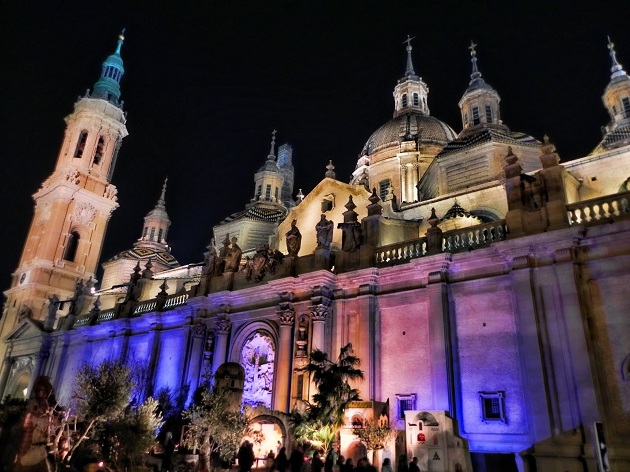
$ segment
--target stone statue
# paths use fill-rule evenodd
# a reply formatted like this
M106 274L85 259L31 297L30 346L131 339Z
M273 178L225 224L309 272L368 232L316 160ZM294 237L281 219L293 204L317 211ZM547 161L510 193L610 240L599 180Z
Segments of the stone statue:
M326 215L322 214L320 220L315 227L316 231L317 249L324 249L329 250L332 239L332 235L334 223L326 219Z
M297 257L301 246L301 242L302 236L299 230L296 225L297 221L294 219L291 223L291 228L286 234L286 243L288 252L290 257Z
M231 242L231 246L225 258L225 267L224 272L237 272L240 267L242 252L241 248L238 246L236 237L232 237Z
M214 238L212 238L210 243L207 247L207 251L204 255L204 267L202 273L204 275L214 275L217 262L218 253L215 244Z

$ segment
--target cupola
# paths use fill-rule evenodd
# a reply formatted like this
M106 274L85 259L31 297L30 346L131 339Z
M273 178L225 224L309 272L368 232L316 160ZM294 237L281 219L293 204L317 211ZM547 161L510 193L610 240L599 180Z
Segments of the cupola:
M106 100L118 107L120 104L120 94L121 96L120 85L121 79L124 74L123 62L120 54L122 45L125 39L124 34L124 28L119 36L117 47L114 53L103 62L101 76L94 86L92 98L98 98Z
M406 41L407 61L405 75L400 79L395 87L393 95L395 103L394 117L407 113L414 112L418 112L429 116L429 110L427 104L427 97L429 89L426 83L415 73L413 65L411 53L412 49L411 42L412 38L408 37Z

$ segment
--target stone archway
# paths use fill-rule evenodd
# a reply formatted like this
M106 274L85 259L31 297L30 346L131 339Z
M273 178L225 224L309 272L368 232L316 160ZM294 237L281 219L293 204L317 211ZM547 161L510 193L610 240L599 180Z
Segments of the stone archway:
M355 440L349 445L346 453L347 457L352 459L355 467L357 466L358 460L362 458L367 456L367 449L364 443L358 440Z
M253 429L259 431L263 434L263 443L253 445L256 459L264 459L271 450L276 456L281 448L286 447L288 457L291 453L292 439L289 435L288 415L278 412L272 411L263 407L258 407L252 411L252 420L250 424ZM251 438L244 438L250 440L251 443Z

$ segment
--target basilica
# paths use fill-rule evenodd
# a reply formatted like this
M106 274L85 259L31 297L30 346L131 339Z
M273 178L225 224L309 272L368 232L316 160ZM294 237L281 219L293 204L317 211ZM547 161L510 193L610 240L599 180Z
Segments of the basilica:
M294 191L293 147L276 144L274 131L267 157L262 151L250 201L214 226L202 263L182 264L170 253L166 180L157 202L138 226L139 238L108 261L99 260L109 218L118 206L112 175L127 129L119 89L124 72L121 34L115 52L104 61L100 78L73 106L54 170L34 195L34 215L18 267L12 275L0 321L0 396L27 397L37 376L49 377L61 402L70 400L76 373L81 365L111 359L146 365L149 394L167 386L174 392L186 387L190 397L205 373L232 372L265 438L256 454L293 441L286 415L313 396L314 387L302 369L314 348L334 357L349 343L366 377L355 385L363 399L350 405L339 444L342 455L359 458L366 449L351 431L366 421L387 421L397 434L381 453L382 458L418 457L421 471L628 471L630 467L630 300L626 293L630 277L630 80L609 41L611 71L601 99L610 117L590 155L564 163L550 139L511 129L501 118L500 95L485 79L472 44L470 82L458 102L462 114L458 132L429 112L429 85L415 72L410 41L406 45L406 67L393 88L393 117L368 136L349 183L337 178L333 161L322 163L322 180L306 193ZM95 287L95 275L100 262L104 271L100 285Z

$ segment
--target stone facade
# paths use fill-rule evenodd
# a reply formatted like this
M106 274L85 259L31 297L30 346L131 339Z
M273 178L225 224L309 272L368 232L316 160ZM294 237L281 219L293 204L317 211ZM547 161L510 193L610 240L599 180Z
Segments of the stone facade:
M397 134L390 122L370 137L349 184L336 180L331 162L323 179L297 206L285 205L284 178L275 162L274 141L266 163L257 173L255 195L244 212L215 227L215 244L210 244L203 264L156 269L150 261L137 264L126 283L114 289L61 291L56 285L36 287L50 297L49 309L11 316L17 295L44 302L18 285L23 263L7 296L2 328L4 358L0 378L0 395L28 392L30 379L43 374L50 378L61 402L69 401L75 374L81 363L115 359L146 364L150 375L149 392L188 385L192 395L204 372L215 372L228 363L242 365L244 400L259 407L261 424L290 446L285 414L313 396L313 387L302 370L312 349L321 349L333 356L350 342L366 378L355 385L364 401L347 414L373 415L378 405L398 435L382 452L383 457L420 455L422 470L456 470L532 470L595 471L597 456L593 443L593 424L603 423L610 471L630 468L630 323L627 316L630 302L624 291L630 282L630 194L625 187L630 166L630 144L602 142L591 155L563 165L552 143L510 131L499 119L498 94L481 79L474 53L472 81L461 102L463 131L457 136L448 125L428 117L427 86L414 74L409 44L407 72L395 88L395 119L410 126ZM86 226L100 212L95 196L84 204L73 203L67 219ZM261 242L250 248L230 239L236 226L263 232ZM614 59L614 100L630 96L630 81ZM298 255L287 255L286 236L295 221L300 234ZM416 420L439 430L422 441ZM268 227L246 215L270 209ZM329 239L316 228L322 214L333 229ZM353 453L356 442L343 432L342 454ZM454 169L475 166L468 185ZM46 205L37 203L33 228L42 217ZM610 133L626 123L614 113ZM110 102L84 98L104 109L113 106ZM258 184L271 185L270 194L258 193ZM70 299L63 311L55 294ZM436 453L446 462L431 465ZM386 188L378 187L383 178L391 180ZM427 141L425 131L439 133Z

